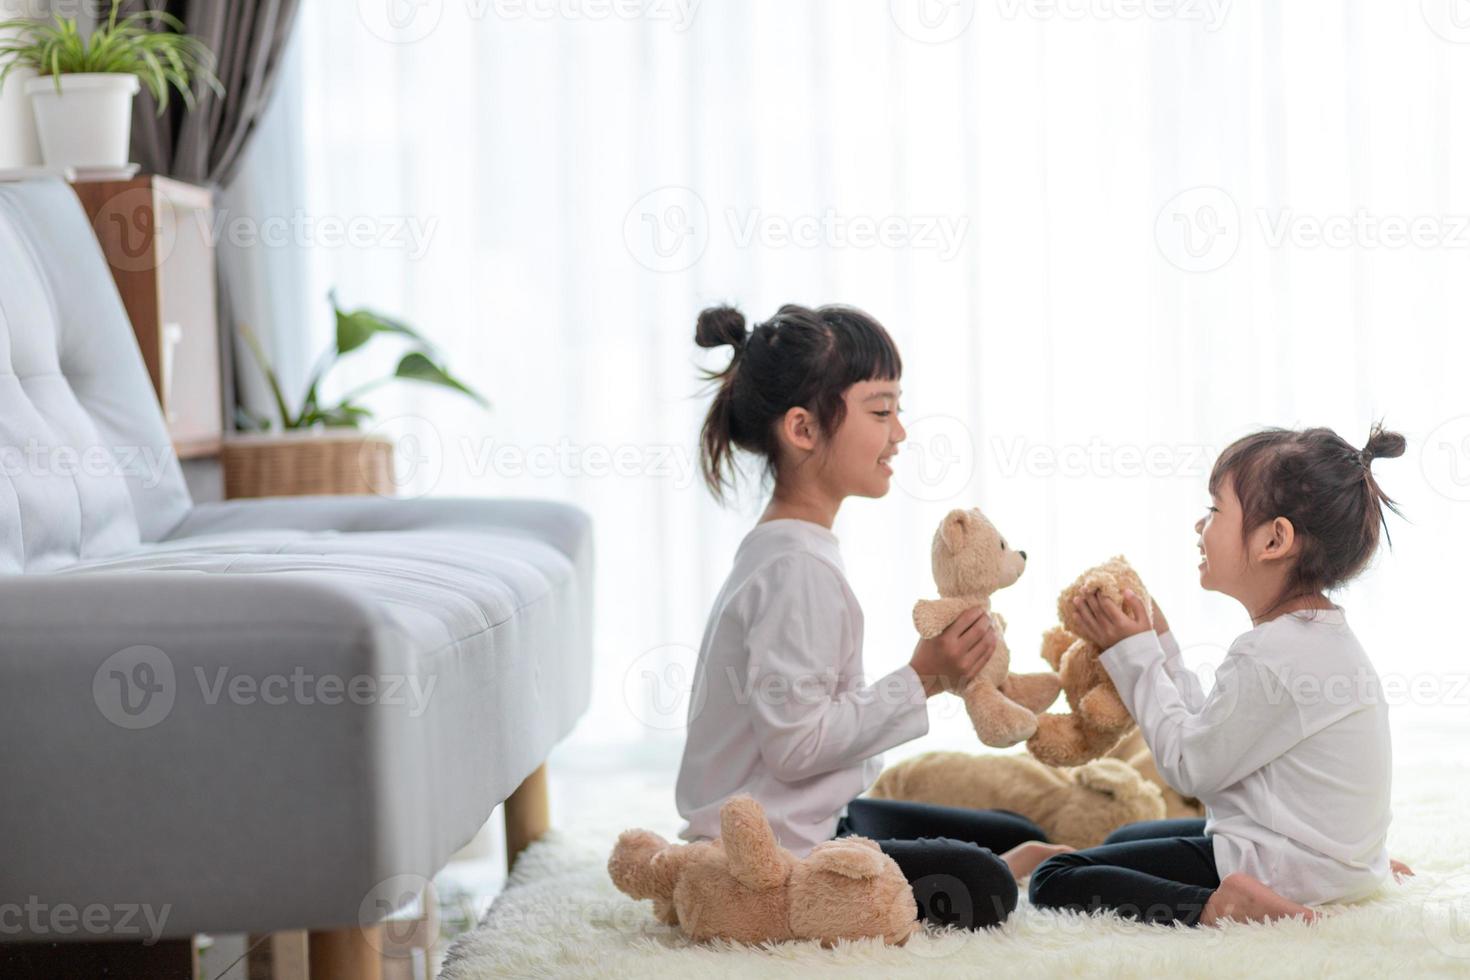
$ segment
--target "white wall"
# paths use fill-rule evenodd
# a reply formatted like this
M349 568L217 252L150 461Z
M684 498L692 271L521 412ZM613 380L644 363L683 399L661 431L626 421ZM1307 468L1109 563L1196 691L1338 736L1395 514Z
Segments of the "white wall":
M1463 644L1442 614L1456 606L1470 539L1470 398L1466 388L1470 184L1470 117L1451 95L1470 87L1470 49L1418 4L1232 4L1223 23L1199 20L1210 4L1153 5L1176 18L1109 16L1114 4L951 4L975 19L937 42L884 0L704 0L688 25L662 0L641 19L579 17L560 5L426 4L396 33L375 4L319 3L304 6L301 130L307 173L301 238L336 227L337 241L309 246L312 304L326 289L405 318L445 347L451 368L493 401L491 413L425 388L383 388L369 400L389 436L409 434L443 465L420 466L413 492L567 498L594 514L598 560L595 698L582 730L596 740L680 738L681 697L710 606L760 498L721 512L687 473L702 408L694 366L729 356L694 349L694 313L707 302L733 300L761 319L785 301L857 303L886 323L903 351L907 442L888 498L851 501L836 527L866 620L866 665L877 676L911 655L913 600L932 593L927 542L948 507L980 505L1032 556L1027 575L998 598L1019 670L1040 670L1039 635L1054 620L1056 591L1086 565L1123 550L1159 595L1195 664L1216 660L1248 622L1237 605L1197 588L1193 547L1212 451L1260 424L1330 424L1359 446L1378 416L1411 438L1409 456L1374 467L1410 518L1391 523L1394 547L1341 600L1382 673L1427 684L1429 708L1465 726ZM899 219L896 245L831 235L806 245L777 231L831 213L843 221ZM930 738L903 749L973 746L958 700L934 703ZM1374 223L1428 217L1431 240L1390 248L1374 237ZM280 339L310 357L328 337L317 307ZM388 367L370 351L331 381L330 396ZM689 229L687 253L658 254L649 230ZM1341 245L1307 235L1362 214L1370 221ZM933 219L965 224L957 253L938 247ZM1187 251L1213 228L1221 250ZM773 233L745 232L754 216Z

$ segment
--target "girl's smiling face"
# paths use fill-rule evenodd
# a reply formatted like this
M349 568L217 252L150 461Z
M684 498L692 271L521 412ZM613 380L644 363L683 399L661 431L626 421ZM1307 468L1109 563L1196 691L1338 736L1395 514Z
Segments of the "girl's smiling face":
M780 436L784 458L778 469L778 483L784 482L787 489L806 496L809 492L839 503L846 496L881 497L887 494L893 473L892 458L907 434L899 418L899 388L897 380L871 380L853 384L843 393L844 415L831 436L824 439L814 414L803 406L790 409L782 421Z
M1277 594L1299 551L1300 542L1290 521L1278 516L1243 534L1244 513L1232 478L1221 480L1206 513L1195 525L1202 557L1199 567L1201 587L1239 599L1254 614L1271 595Z
M1230 587L1245 566L1245 553L1241 533L1241 508L1230 480L1225 480L1218 494L1212 494L1210 504L1205 515L1195 525L1202 557L1199 565L1200 583L1202 588L1232 594Z
M897 380L874 380L855 383L844 393L845 415L829 443L822 466L824 477L832 479L835 488L848 495L881 498L888 492L893 473L892 458L907 434L899 418L900 389Z

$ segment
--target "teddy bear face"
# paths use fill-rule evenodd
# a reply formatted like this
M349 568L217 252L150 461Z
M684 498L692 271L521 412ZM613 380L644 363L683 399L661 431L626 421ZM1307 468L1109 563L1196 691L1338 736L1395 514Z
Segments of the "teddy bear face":
M1053 825L1047 828L1054 840L1080 847L1098 846L1115 829L1130 823L1163 819L1166 809L1160 790L1121 759L1099 758L1060 772L1074 787L1063 806L1054 814Z
M988 595L1017 581L1026 568L1026 554L1011 547L1009 542L977 508L952 510L945 518L936 532L932 546L932 566L935 580L941 596Z
M1077 632L1078 616L1072 598L1098 592L1105 598L1121 605L1124 601L1124 591L1130 589L1138 595L1146 609L1150 609L1150 597L1137 573L1122 556L1116 556L1108 561L1085 572L1060 593L1058 601L1058 617L1065 628L1072 633Z
M910 885L892 858L883 854L876 843L866 838L848 837L818 844L809 857L794 868L790 881L790 925L794 937L819 940L829 946L836 940L880 936L889 944L903 943L918 928L917 907Z

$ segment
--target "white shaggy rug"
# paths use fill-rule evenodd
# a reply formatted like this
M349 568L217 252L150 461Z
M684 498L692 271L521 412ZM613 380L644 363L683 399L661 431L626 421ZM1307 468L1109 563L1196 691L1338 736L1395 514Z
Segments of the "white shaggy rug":
M1144 926L1115 917L1039 911L1024 901L1003 927L978 933L929 930L897 948L867 941L825 949L814 943L785 943L766 948L694 945L653 919L649 903L626 899L608 880L604 862L621 823L553 832L524 852L506 888L478 928L454 944L441 977L445 980L484 980L507 977L970 977L991 974L1029 978L1092 976L1228 977L1297 975L1332 976L1470 977L1470 764L1464 761L1464 731L1425 730L1412 739L1397 738L1391 854L1414 867L1417 877L1387 886L1375 899L1337 910L1317 924L1228 925L1220 929ZM644 824L668 836L669 825Z

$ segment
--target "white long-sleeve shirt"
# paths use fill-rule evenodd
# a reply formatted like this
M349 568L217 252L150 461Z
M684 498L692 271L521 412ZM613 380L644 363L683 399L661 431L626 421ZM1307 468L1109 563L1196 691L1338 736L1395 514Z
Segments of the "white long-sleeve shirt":
M676 787L676 804L686 823L679 835L689 841L719 836L719 808L731 795L748 794L761 803L781 844L803 857L818 842L830 839L847 804L870 786L882 769L881 752L928 732L926 697L919 676L908 665L868 685L863 683L863 613L845 578L837 537L823 526L794 518L761 522L742 540L729 576L716 599L703 637L690 703L687 737Z
M1357 899L1373 893L1389 874L1386 835L1390 820L1391 749L1387 707L1377 674L1338 607L1282 615L1237 638L1217 672L1208 696L1182 660L1175 638L1150 631L1132 636L1102 653L1101 661L1140 728L1164 778L1180 793L1199 798L1206 804L1207 827L1220 877L1241 870L1303 905Z

